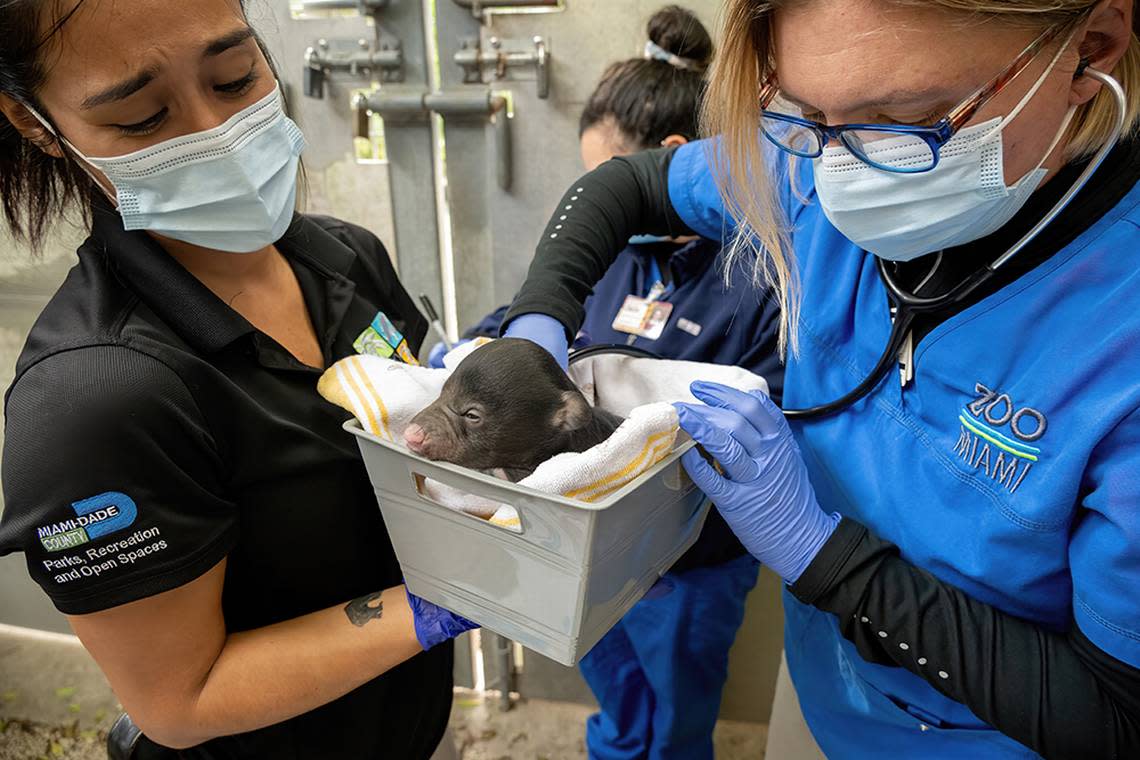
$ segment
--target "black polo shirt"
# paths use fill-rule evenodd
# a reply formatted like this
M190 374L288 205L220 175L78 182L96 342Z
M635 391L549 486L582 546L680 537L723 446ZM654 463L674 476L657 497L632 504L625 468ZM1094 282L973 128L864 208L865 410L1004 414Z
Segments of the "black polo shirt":
M402 582L402 575L354 439L340 428L347 414L317 395L318 370L305 366L215 296L144 233L124 231L117 213L105 207L95 209L92 235L79 249L79 261L32 329L7 395L2 477L5 505L0 527L0 555L23 550L32 576L65 614L88 614L185 585L228 556L222 608L228 632L252 629L296 617ZM452 648L441 644L323 708L262 730L216 740L181 755L194 758L427 758L443 734L451 704ZM353 352L352 342L382 310L418 351L427 325L399 282L382 244L365 230L333 219L300 215L278 246L296 273L327 365Z

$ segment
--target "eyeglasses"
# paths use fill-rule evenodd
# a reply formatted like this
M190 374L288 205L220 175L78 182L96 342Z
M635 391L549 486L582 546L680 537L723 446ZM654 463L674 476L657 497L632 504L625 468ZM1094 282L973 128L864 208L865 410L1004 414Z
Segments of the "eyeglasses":
M778 93L778 87L773 78L762 88L760 96L762 132L769 141L792 155L812 159L820 157L830 141L836 140L860 160L874 168L893 173L919 173L932 170L939 162L941 148L987 103L1027 68L1045 46L1072 25L1062 24L1046 30L1026 47L1005 69L958 105L934 125L929 127L897 124L850 124L830 126L798 116L768 109ZM907 155L906 165L890 162L891 157Z

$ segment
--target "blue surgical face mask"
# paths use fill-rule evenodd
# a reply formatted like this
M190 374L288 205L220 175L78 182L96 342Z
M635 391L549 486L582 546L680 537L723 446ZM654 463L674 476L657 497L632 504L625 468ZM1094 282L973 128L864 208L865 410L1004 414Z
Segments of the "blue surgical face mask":
M67 145L89 165L101 171L114 187L118 209L126 230L144 230L206 248L234 253L255 252L282 238L292 220L300 155L305 141L297 125L284 114L279 87L273 92L214 128L169 140L120 157L88 157ZM54 133L47 121L36 115Z
M1047 174L1043 164L1064 135L1076 108L1070 108L1054 139L1036 166L1011 186L1005 185L1002 131L1029 102L1053 70L1066 46L1062 46L1042 75L1008 115L963 129L942 146L940 163L928 172L911 174L882 171L859 160L842 146L827 147L813 165L815 186L822 208L832 225L849 240L882 259L905 261L981 239L1002 227L1022 208ZM929 151L924 147L910 147L913 142L904 138L888 138L869 143L866 149L877 154L882 162L905 167Z

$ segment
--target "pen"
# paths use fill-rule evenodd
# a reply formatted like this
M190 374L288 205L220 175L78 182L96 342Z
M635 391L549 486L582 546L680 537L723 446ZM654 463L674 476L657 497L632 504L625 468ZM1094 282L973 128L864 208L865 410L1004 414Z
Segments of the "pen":
M450 351L454 347L452 343L448 338L432 302L427 294L420 294L420 302L425 312L431 326L440 338L446 349Z

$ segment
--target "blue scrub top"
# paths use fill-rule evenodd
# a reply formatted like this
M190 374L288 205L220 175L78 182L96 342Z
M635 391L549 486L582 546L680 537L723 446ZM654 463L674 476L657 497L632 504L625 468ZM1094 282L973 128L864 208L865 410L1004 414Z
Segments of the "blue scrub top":
M823 509L851 517L898 546L904 558L985 603L1054 631L1075 622L1089 639L1116 658L1140 668L1140 350L1140 189L1133 188L1120 204L1048 261L936 327L915 347L916 377L904 391L894 372L867 398L830 418L792 423ZM910 671L867 663L838 632L837 619L785 595L787 658L806 718L822 749L832 757L869 757L888 751L902 757L1035 757L1031 751L994 730ZM844 238L827 220L815 198L810 162L796 162L795 193L791 192L785 155L772 149L769 157L782 177L780 199L793 225L792 241L802 286L799 356L789 358L785 374L784 407L799 408L828 402L846 393L871 372L890 330L889 304L872 257ZM679 214L697 233L714 239L733 232L713 180L707 140L678 148L669 171L669 198Z

